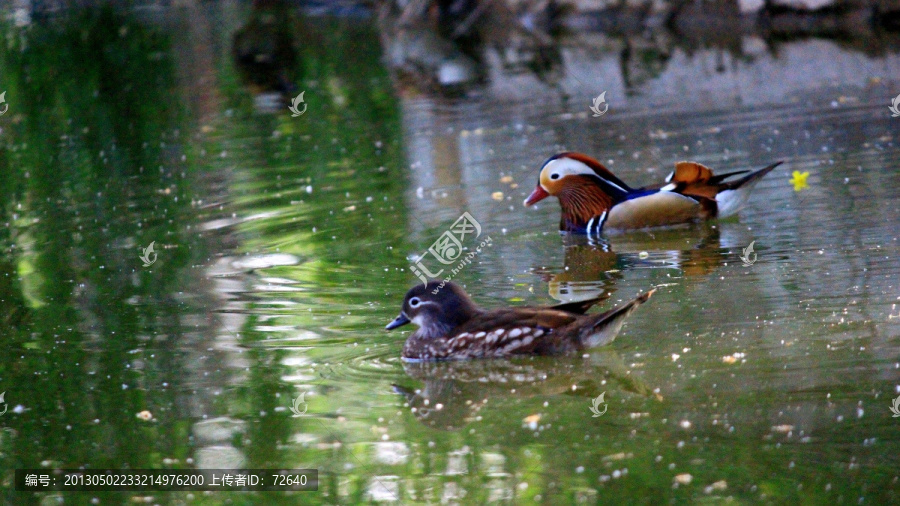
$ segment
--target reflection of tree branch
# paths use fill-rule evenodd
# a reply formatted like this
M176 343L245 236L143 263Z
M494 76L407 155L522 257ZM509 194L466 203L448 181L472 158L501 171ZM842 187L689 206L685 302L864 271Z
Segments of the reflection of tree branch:
M105 8L68 11L50 21L33 25L1 49L5 77L17 86L21 120L9 129L20 149L20 163L1 170L15 186L0 185L0 202L22 202L24 215L41 218L21 229L29 235L29 246L10 256L15 265L29 267L16 284L0 285L0 301L15 301L29 318L13 310L15 330L4 349L16 351L16 368L7 376L19 397L28 392L25 411L15 422L28 437L15 442L18 463L35 462L51 454L62 464L157 466L161 448L185 443L179 417L161 417L151 425L134 414L179 406L184 382L184 315L204 313L182 297L186 266L193 265L203 250L195 234L182 235L196 215L186 195L194 195L191 162L181 163L182 139L171 132L189 131L177 92L170 36L120 11ZM140 268L139 245L161 240L172 246L151 269ZM72 427L71 436L62 436L58 427ZM102 455L96 454L97 443L105 447ZM84 79L63 79L59 76L80 76Z
M482 0L477 5L455 28L451 36L452 40L460 37L468 32L476 20L483 15L487 8L492 2L492 0Z

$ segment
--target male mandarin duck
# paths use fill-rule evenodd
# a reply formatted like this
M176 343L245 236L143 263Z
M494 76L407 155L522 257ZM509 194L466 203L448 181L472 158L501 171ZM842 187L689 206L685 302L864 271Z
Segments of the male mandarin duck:
M677 224L732 215L746 204L751 190L760 179L783 162L777 162L754 172L747 170L732 172L716 176L710 169L696 162L676 162L675 170L666 179L666 184L633 189L620 180L598 161L582 153L564 152L549 158L541 168L538 185L523 204L529 206L549 196L555 196L559 199L562 212L560 224L561 231L595 235L604 230L625 230ZM730 177L751 172L737 180L724 181Z
M650 290L618 308L600 314L584 315L586 311L604 297L546 307L521 307L486 310L479 308L459 286L451 282L432 281L426 284L418 285L407 292L399 316L385 327L387 331L413 322L420 327L406 340L401 357L407 361L455 360L481 358L501 358L519 355L557 355L575 352L607 344L613 341L624 323L624 319L656 291Z

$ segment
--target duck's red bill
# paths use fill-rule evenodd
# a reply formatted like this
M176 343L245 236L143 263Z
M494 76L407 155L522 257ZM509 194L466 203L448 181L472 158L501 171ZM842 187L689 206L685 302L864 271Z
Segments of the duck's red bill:
M529 206L534 204L540 201L549 196L549 194L538 184L535 189L524 202L524 206Z

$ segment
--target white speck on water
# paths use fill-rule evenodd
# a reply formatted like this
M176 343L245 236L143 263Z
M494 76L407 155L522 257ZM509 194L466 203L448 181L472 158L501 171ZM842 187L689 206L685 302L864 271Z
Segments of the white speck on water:
M691 474L685 473L675 475L674 480L677 484L686 485L690 484L693 478Z

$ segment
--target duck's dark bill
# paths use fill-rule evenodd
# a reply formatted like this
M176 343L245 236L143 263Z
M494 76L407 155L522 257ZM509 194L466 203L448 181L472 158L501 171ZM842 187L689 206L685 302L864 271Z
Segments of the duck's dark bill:
M524 202L524 206L529 206L549 196L549 194L538 184L535 189Z
M399 314L394 320L385 327L386 330L390 330L410 323L410 319L406 317L403 313Z

